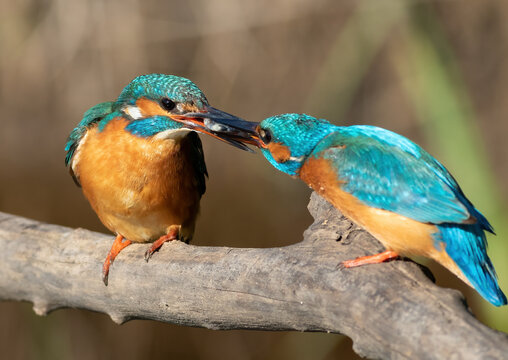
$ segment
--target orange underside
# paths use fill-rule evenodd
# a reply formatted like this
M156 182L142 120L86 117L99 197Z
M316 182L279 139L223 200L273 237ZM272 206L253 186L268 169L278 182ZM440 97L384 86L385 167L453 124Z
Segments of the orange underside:
M181 225L181 238L190 239L194 230L195 222L198 213L200 196L194 170L193 159L189 157L186 147L193 146L184 138L179 140L165 139L150 140L130 134L124 128L128 122L121 118L116 118L111 121L101 133L95 128L90 129L79 148L79 160L75 165L75 172L79 177L85 196L105 226L113 232L135 242L145 242L152 241L166 234L172 225Z
M435 225L422 223L392 212L367 206L352 195L342 190L337 175L327 159L309 158L302 166L299 177L318 193L330 202L346 216L377 238L387 249L404 256L419 255L431 258L440 263L464 281L469 284L465 277L443 248L439 250L435 248L432 234L438 231Z

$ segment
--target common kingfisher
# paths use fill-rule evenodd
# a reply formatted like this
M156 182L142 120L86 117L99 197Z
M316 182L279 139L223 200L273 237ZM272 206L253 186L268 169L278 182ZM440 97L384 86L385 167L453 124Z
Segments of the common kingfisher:
M381 253L342 262L341 267L348 268L390 260L402 255L421 255L435 260L476 290L487 300L496 306L507 305L507 299L499 287L495 270L486 252L487 244L485 230L493 234L493 229L487 220L466 197L457 182L444 166L422 148L405 137L379 127L363 125L346 127L333 125L327 121L302 114L284 114L265 119L260 124L245 122L240 129L246 134L254 130L258 134L251 136L257 143L266 159L277 169L302 180L341 211L344 215L376 237L387 249Z
M190 80L172 75L150 74L137 77L125 87L116 101L100 103L86 111L82 120L70 134L65 148L67 152L65 163L77 185L82 187L83 193L101 221L116 237L103 265L103 282L107 285L110 266L120 251L133 242L141 243L154 242L145 254L146 262L165 242L178 239L188 243L193 235L201 197L205 191L205 179L208 175L201 142L196 132L205 133L244 150L249 149L231 136L214 134L205 124L213 118L213 128L222 129L220 122L225 119L233 125L238 118L210 106L203 92Z

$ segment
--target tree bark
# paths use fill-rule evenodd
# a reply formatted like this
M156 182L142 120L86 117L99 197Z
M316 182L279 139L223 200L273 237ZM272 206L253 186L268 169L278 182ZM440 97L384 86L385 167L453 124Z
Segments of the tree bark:
M147 264L142 258L148 244L132 245L123 250L111 267L109 286L105 287L100 277L102 264L114 237L79 229L72 229L0 213L0 299L34 302L34 311L41 316L61 307L81 308L106 313L118 324L133 319L147 319L212 329L242 329L314 331L340 333L352 337L356 353L369 358L392 359L499 359L508 357L508 336L479 323L468 310L463 297L458 291L436 287L418 265L410 261L403 260L351 269L338 269L339 261L382 251L383 246L366 232L355 227L325 200L313 194L308 208L316 221L304 232L304 240L294 245L279 248L257 249L194 246L176 242L166 243Z

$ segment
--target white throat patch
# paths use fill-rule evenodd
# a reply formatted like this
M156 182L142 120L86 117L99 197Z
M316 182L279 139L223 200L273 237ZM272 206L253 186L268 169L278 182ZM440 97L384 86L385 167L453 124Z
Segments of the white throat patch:
M181 128L179 129L170 129L157 133L154 137L154 139L169 139L178 140L182 138L188 134L189 132L193 131L195 131L187 128Z

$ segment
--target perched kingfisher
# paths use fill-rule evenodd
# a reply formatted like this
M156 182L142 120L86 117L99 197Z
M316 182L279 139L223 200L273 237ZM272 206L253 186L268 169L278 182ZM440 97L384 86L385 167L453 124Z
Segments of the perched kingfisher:
M341 266L347 268L382 262L403 255L421 255L435 260L475 289L487 300L496 306L507 305L507 300L497 283L495 270L486 252L487 243L484 231L493 233L493 229L487 220L466 197L456 181L444 166L419 146L403 136L375 126L336 126L324 120L301 114L286 114L267 118L259 124L246 122L236 130L243 130L246 135L255 130L258 135L252 135L248 141L255 140L268 161L279 170L302 180L341 211L347 217L376 237L387 249L382 253L342 262Z
M201 142L196 132L205 133L242 149L249 149L236 139L230 128L229 135L214 134L213 129L224 130L220 120L227 120L228 124L235 124L238 118L209 106L207 99L199 88L190 80L172 75L151 74L137 77L124 89L116 101L100 103L87 111L79 124L70 134L65 149L67 153L65 161L77 185L81 186L85 196L103 224L117 236L103 265L103 282L107 285L110 266L120 251L133 242L154 242L145 254L146 261L166 242L177 239L189 242L193 235L201 197L205 191L205 179L207 172Z

